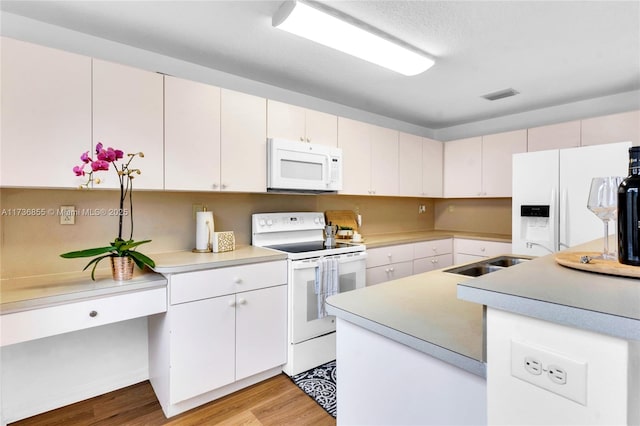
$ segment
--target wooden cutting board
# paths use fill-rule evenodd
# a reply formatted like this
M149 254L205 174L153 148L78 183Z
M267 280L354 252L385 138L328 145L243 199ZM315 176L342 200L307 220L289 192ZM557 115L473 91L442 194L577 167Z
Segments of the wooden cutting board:
M640 267L622 264L616 260L596 259L592 259L587 263L580 263L581 256L586 256L595 257L601 254L597 252L561 252L556 254L555 259L558 264L571 268L586 271L610 275L622 276L636 278L640 278Z
M358 227L355 212L348 210L331 210L329 211L325 211L325 221L327 224L330 222L334 225L338 225L344 227L351 227L354 231L358 231Z

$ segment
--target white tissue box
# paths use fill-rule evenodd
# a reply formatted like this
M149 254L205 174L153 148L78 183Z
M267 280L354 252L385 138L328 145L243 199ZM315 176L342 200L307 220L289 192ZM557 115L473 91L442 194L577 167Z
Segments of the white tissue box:
M222 252L231 251L235 249L235 237L233 231L225 231L221 232L214 232L213 235L212 249L214 253Z

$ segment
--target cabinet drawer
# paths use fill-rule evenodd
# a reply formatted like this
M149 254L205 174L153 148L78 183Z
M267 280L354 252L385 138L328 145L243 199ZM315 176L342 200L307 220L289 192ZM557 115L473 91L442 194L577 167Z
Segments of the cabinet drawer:
M392 280L401 278L412 275L413 271L413 261L409 261L405 262L397 263L366 269L366 285L369 286Z
M455 239L455 252L458 254L466 254L478 256L489 257L511 253L511 243L506 243L489 241L461 239Z
M413 260L413 244L402 244L404 245L399 245L384 247L369 249L367 249L367 268L388 265L395 263L409 261Z
M94 299L3 315L0 318L1 332L0 341L3 346L98 326L150 315L167 311L166 288L155 289Z
M193 272L172 275L170 279L170 301L171 305L202 299L263 288L287 283L287 268L286 261L251 264Z
M440 255L423 258L415 259L413 263L413 274L417 274L431 271L447 267L453 265L453 254L449 253Z
M429 241L417 243L414 244L414 259L416 259L444 254L448 254L453 252L453 242L451 238L446 239Z

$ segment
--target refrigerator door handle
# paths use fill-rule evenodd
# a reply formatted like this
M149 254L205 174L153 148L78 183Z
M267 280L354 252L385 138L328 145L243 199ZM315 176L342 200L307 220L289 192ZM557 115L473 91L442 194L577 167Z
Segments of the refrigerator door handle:
M569 230L568 215L568 191L566 187L561 189L560 200L560 207L559 230L560 236L558 242L558 250L565 248L569 248L568 241Z

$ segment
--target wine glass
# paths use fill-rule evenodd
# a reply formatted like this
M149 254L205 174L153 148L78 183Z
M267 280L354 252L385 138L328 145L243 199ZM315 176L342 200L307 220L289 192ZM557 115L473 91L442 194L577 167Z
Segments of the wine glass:
M592 212L604 222L604 247L602 257L604 259L617 259L615 253L609 252L609 238L608 225L610 220L616 220L617 204L617 191L622 179L621 177L613 176L607 177L594 177L591 183L587 207Z

